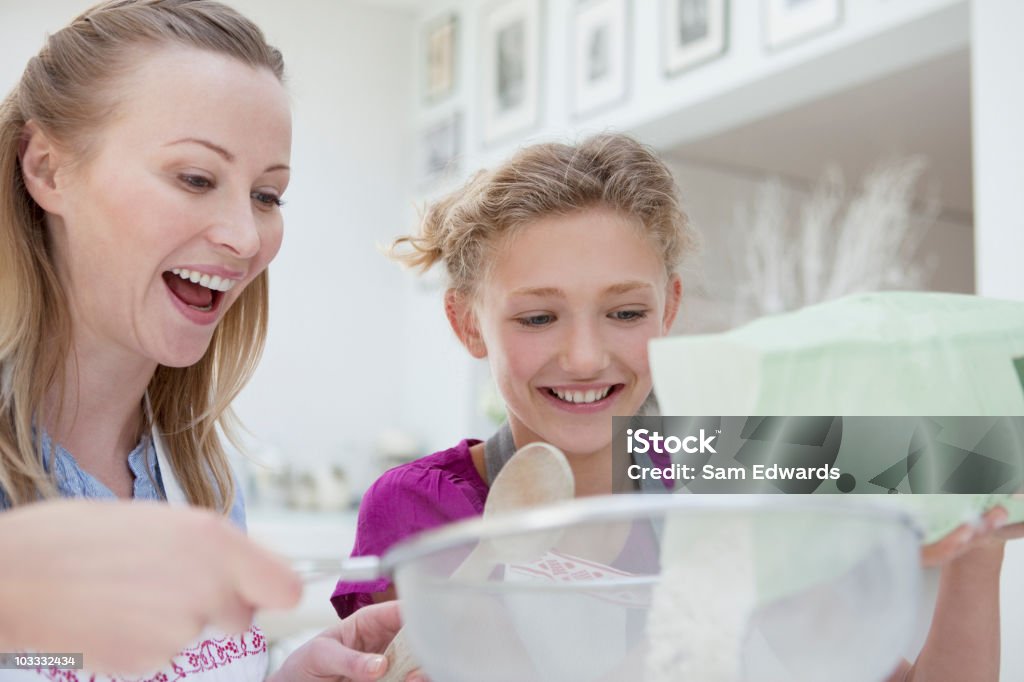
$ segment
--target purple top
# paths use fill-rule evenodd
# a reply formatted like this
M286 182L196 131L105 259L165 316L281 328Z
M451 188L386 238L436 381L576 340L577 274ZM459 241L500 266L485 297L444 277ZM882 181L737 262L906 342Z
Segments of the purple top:
M399 541L413 534L452 522L482 514L489 487L476 470L469 447L481 441L467 439L450 448L388 470L368 489L360 504L356 535L352 556L381 555ZM392 584L388 579L359 583L339 581L331 598L334 608L342 618L373 602L372 593L386 591Z

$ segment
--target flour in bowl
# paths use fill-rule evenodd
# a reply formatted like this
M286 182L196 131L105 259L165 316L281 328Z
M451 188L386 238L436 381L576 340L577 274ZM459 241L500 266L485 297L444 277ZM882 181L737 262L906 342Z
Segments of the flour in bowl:
M672 518L666 523L662 542L661 579L652 596L653 603L647 621L647 632L650 649L647 656L645 682L738 682L742 679L741 650L756 601L753 548L750 524L741 519L724 519L713 524L702 518L694 524L684 518Z

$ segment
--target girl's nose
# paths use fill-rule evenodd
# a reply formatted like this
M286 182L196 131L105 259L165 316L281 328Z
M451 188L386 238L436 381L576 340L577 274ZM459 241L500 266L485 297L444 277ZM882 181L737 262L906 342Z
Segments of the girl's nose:
M560 357L561 368L574 378L583 379L595 378L609 365L609 355L605 341L600 331L595 325L588 323L577 323L571 328L570 333L566 336Z

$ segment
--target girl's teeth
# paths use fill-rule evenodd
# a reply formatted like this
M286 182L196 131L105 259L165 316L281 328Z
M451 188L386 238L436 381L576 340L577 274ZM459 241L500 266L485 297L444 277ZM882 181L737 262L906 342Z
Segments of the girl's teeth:
M184 279L216 291L226 292L232 288L236 284L235 280L193 271L185 268L175 268L170 271L176 275Z
M585 403L592 403L604 399L611 390L610 386L603 389L597 390L592 389L585 392L581 391L561 391L554 389L550 390L560 399L567 402L580 404Z

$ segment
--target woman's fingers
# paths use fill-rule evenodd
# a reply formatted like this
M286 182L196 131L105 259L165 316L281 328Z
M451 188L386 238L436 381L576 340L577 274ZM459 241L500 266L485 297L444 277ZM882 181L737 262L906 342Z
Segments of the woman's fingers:
M86 665L98 672L139 672L163 664L209 624L232 634L249 628L255 608L293 606L301 595L301 581L285 562L247 539L242 532L216 513L161 504L73 500L33 504L0 515L6 551L20 560L3 564L0 597L6 616L0 619L0 647L55 651L78 650L86 654ZM125 538L131 538L130 551L125 551Z
M1024 537L1024 522L1002 526L994 532L994 536L1003 541L1018 539Z
M230 572L231 584L236 586L238 596L246 604L254 608L291 608L297 604L302 594L302 580L283 559L248 539L245 535L236 529L231 528L230 538L226 538L224 564Z
M926 567L933 567L938 566L957 557L966 551L975 533L974 527L967 524L962 524L953 531L938 541L922 547L921 552L922 564Z
M1024 523L1007 526L1008 513L1005 508L998 506L987 511L975 524L963 523L937 542L924 546L921 551L922 564L926 567L940 566L959 557L975 548L1019 537L1024 537Z

